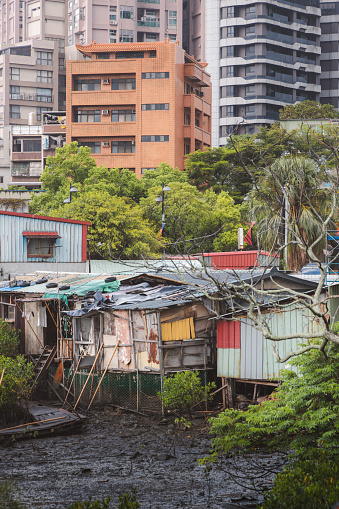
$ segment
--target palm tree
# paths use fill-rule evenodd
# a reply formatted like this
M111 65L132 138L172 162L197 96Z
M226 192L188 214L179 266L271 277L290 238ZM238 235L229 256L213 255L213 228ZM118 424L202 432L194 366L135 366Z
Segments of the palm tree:
M298 271L308 262L307 247L320 238L314 249L315 256L320 256L324 247L325 237L322 233L323 219L327 216L330 192L321 186L325 177L313 160L308 158L286 156L278 159L260 176L255 189L252 193L253 197L252 219L256 220L257 235L260 247L270 251L279 251L285 243L285 222L287 231L287 258L285 262L288 268L294 271Z

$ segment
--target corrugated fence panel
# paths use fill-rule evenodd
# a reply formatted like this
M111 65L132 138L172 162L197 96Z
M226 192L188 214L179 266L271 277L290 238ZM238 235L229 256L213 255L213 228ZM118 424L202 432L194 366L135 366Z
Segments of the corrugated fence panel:
M59 262L82 262L82 224L66 223L45 219L6 215L0 214L0 262L12 262L41 261L41 258L27 258L27 238L22 235L22 231L58 232L61 238L57 242L61 247L57 248L57 256ZM54 257L47 260L51 261L55 261L55 248L54 250Z
M219 320L217 323L217 348L240 348L240 321L233 321Z
M241 320L241 378L254 379L263 379L263 334L253 326L253 323L250 319L246 318Z
M240 378L241 371L240 368L240 349L226 348L219 348L217 352L217 376L223 377L236 378Z
M306 333L314 328L314 320L307 311L298 310L291 307L279 312L272 313L272 314L269 318L270 327L273 334L278 335L294 334L304 332ZM272 342L269 340L263 339L263 355L264 359L263 370L263 379L273 379L278 377L280 372L285 366L277 361L273 353ZM280 357L286 356L289 352L296 351L300 342L299 338L294 338L281 341L276 343L276 347Z

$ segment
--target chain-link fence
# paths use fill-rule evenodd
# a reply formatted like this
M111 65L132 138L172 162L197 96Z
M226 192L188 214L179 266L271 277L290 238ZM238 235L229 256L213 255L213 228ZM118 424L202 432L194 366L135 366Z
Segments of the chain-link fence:
M162 389L163 385L161 373L132 372L117 372L111 371L106 373L102 380L102 373L90 373L90 370L84 370L75 374L70 393L68 397L68 401L73 407L81 395L78 405L81 409L87 409L93 397L92 405L104 405L109 404L128 409L140 411L147 411L160 413L162 409L162 404L158 394ZM73 379L74 371L66 368L64 371L64 386L68 388ZM198 374L203 386L209 381L206 372L200 371ZM59 394L65 398L67 392L62 389L62 395L59 387ZM205 402L203 402L195 408L205 408ZM54 376L55 368L50 368L49 372ZM164 375L166 377L175 375L174 374Z

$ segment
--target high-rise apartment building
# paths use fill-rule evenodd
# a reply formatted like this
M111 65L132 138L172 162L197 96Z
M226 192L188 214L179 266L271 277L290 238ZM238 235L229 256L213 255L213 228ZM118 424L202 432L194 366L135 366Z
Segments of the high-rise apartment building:
M321 78L320 82L321 86L321 90L320 99L322 103L331 103L335 108L339 109L339 1L330 2L320 0L321 10L321 61Z
M276 121L279 117L279 111L284 105L307 99L320 100L320 15L319 0L268 0L253 2L253 0L222 0L218 2L211 0L189 0L187 6L193 11L187 15L192 24L189 50L193 55L198 55L200 44L205 50L200 55L202 60L207 60L213 88L212 105L212 146L221 146L225 144L228 135L232 133L241 134L254 132L256 128ZM200 5L204 12L204 24L199 32L194 25L194 20L199 18Z
M68 32L67 45L71 46L75 44L90 44L93 40L97 43L126 43L163 41L168 38L172 41L182 41L182 0L71 0L67 2L68 8Z
M91 60L67 61L67 89L66 134L67 144L75 140L81 145L89 146L97 164L110 168L128 168L140 177L144 170L156 168L161 162L166 162L174 167L184 168L186 154L198 149L203 150L211 145L211 110L211 98L210 75L205 71L206 64L199 63L185 53L179 45L168 40L163 42L145 43L92 44L76 48Z

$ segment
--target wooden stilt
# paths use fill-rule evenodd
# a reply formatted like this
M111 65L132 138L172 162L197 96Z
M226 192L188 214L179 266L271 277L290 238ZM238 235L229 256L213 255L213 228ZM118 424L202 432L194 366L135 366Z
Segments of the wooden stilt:
M87 384L94 368L100 353L103 346L103 343L101 343L100 347L96 356L92 367L88 376L81 392L75 405L74 404L74 408L75 410L81 398Z
M81 360L84 354L84 351L83 351L80 356L77 364L76 369L73 375L68 391L64 401L62 407L63 408L68 398L73 382L76 374L80 365Z

